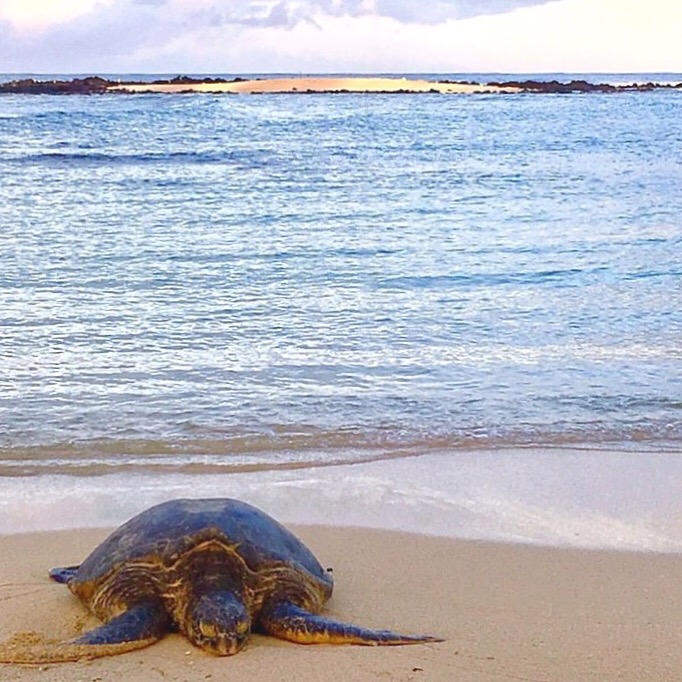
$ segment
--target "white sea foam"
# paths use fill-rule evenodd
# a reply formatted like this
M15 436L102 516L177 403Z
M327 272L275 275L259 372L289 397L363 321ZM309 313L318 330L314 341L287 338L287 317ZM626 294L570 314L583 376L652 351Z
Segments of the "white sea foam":
M528 448L524 449L456 452L335 467L195 476L176 474L115 474L95 477L51 476L0 479L0 532L9 533L36 530L115 525L152 504L175 497L230 496L252 502L287 523L353 525L463 538L581 547L664 552L682 552L682 453L639 453L635 452Z

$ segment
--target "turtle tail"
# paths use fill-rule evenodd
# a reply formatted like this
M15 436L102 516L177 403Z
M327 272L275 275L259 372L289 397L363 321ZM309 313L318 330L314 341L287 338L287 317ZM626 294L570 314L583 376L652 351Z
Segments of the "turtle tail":
M402 645L444 641L441 638L429 635L405 635L388 630L373 630L349 624L311 613L288 602L279 602L263 609L260 619L260 625L266 633L284 640L302 644L348 644L378 646Z

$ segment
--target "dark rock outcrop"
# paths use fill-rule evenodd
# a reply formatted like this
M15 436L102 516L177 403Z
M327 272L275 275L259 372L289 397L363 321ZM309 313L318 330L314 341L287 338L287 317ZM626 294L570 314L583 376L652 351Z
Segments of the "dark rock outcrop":
M628 92L647 92L659 89L673 88L680 88L682 84L674 85L649 82L641 84L637 83L617 85L606 83L593 83L583 80L572 80L565 83L555 80L547 81L525 80L523 81L514 81L492 82L488 84L492 86L519 88L522 92L535 93L566 94L579 93L605 93Z
M100 94L106 92L109 87L117 83L95 76L80 79L39 81L32 78L22 79L0 84L0 93L35 94Z

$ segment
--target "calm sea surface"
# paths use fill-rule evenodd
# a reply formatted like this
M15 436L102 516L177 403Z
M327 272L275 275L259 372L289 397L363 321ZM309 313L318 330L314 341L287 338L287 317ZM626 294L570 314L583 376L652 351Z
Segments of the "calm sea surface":
M0 97L0 475L59 472L96 473L130 468L202 471L286 466L493 446L627 443L680 450L682 430L682 91L580 96L506 96L364 95Z

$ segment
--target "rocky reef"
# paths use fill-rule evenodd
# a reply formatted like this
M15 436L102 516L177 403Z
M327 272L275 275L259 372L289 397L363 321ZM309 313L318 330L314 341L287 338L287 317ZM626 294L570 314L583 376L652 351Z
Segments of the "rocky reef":
M529 80L517 81L490 82L488 85L502 87L512 87L517 88L524 92L558 94L583 93L610 93L631 91L644 92L667 88L682 88L682 83L675 85L650 82L641 84L637 83L615 85L607 83L593 83L583 80L573 80L563 83L556 80L547 81Z
M110 89L115 86L136 84L132 81L109 80L98 76L90 76L85 78L76 78L68 80L37 80L33 78L22 79L0 84L0 93L33 94L67 95L72 94L89 95L109 93L119 93L123 91ZM240 78L230 80L219 78L196 78L180 75L170 79L152 81L156 84L182 84L189 85L203 83L238 82L246 79Z
M0 84L0 93L35 94L63 95L68 94L102 94L107 92L110 86L117 84L97 76L84 78L77 78L70 80L36 80L32 78L22 79Z

